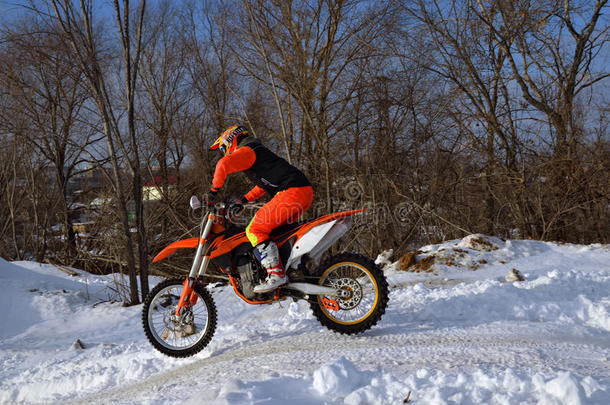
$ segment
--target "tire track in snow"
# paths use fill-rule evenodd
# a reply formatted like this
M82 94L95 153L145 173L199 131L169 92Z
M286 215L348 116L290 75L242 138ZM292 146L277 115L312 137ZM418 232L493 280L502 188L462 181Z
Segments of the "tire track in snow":
M484 367L492 365L516 369L523 368L533 369L542 372L552 372L560 369L583 375L590 374L610 377L610 348L604 344L584 344L573 338L546 340L544 336L525 337L508 334L501 335L500 330L495 330L488 335L474 334L472 330L450 329L445 336L439 331L352 337L339 335L328 332L286 336L235 349L227 348L221 353L186 365L107 392L92 395L68 403L107 403L111 401L133 401L137 399L155 399L155 393L163 390L165 396L170 385L178 396L187 386L190 393L205 389L197 385L204 383L206 389L221 384L232 378L259 379L275 370L289 370L306 375L328 361L329 353L345 357L357 363L363 368L373 369L379 367L392 372L407 372L425 368L446 369L446 370ZM373 329L371 335L385 331ZM361 365L369 360L370 367ZM573 357L564 357L567 352Z

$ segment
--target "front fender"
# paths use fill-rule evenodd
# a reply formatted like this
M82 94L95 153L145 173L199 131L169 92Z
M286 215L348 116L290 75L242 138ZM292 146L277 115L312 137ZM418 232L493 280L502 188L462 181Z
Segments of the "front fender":
M157 254L153 260L153 263L160 261L164 259L172 254L176 251L180 249L191 248L197 248L197 245L199 238L192 238L190 239L182 240L174 242L167 246L162 251ZM205 240L202 242L205 243Z

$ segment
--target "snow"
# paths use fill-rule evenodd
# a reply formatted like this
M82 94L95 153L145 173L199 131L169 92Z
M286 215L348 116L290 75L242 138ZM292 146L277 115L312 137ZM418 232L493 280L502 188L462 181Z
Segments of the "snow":
M427 272L403 272L388 250L376 258L388 278L391 294L387 312L376 327L359 336L343 336L326 330L319 324L304 301L252 307L239 299L228 286L209 285L218 309L218 330L207 348L189 359L173 359L156 352L146 339L141 326L141 306L123 307L115 295L117 275L96 276L77 269L78 277L69 276L52 266L29 262L0 262L0 304L3 309L0 333L0 403L49 403L68 401L95 403L154 404L186 403L191 404L403 404L407 396L413 404L610 404L610 246L597 244L587 246L520 240L503 240L483 235L471 235L465 238L419 248L418 260L435 255L435 262ZM526 277L524 282L505 282L505 275L514 268ZM74 346L79 339L85 349ZM151 286L161 280L151 279Z

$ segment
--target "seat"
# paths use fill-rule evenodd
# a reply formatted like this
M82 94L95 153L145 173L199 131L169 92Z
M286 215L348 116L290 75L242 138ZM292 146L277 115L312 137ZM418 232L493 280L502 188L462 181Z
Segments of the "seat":
M283 225L282 225L276 228L270 233L270 238L275 239L286 234L291 233L298 228L307 222L308 221L298 221L296 222Z

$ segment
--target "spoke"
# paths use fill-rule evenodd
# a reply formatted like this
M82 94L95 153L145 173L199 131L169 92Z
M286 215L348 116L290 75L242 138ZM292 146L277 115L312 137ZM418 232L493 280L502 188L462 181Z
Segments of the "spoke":
M324 310L330 317L339 321L349 322L358 321L368 314L374 305L375 299L377 292L375 285L369 274L359 267L352 265L342 265L332 270L321 284L335 288L343 288L351 291L351 296L347 299L338 298L337 301L340 306L340 311L334 311L324 308Z
M203 314L201 313L206 314L208 312L206 307L203 307L194 311L193 312L194 316L196 314Z
M206 303L201 296L197 296L199 300L195 307L190 309L191 312L184 315L182 319L183 321L185 316L192 317L193 324L190 326L179 321L171 321L173 316L181 295L182 288L177 286L171 286L161 292L152 300L149 311L149 323L151 330L156 335L156 339L165 346L171 349L182 349L191 347L199 341L209 323L209 309ZM191 327L194 329L195 333L184 336L185 330ZM168 336L163 338L164 333Z

